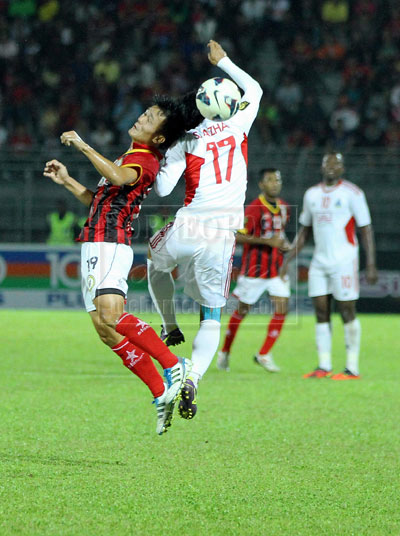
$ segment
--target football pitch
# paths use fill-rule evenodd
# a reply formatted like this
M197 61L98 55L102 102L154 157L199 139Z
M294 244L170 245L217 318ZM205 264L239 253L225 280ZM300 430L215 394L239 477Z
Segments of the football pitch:
M289 321L274 350L274 358L283 371L271 375L252 362L252 357L264 339L267 317L251 315L242 325L232 351L231 372L217 371L214 361L200 386L196 419L185 422L176 414L167 435L155 435L156 415L149 391L99 340L85 312L1 311L0 409L1 415L0 464L0 535L88 535L92 536L159 535L289 535L367 535L400 535L399 357L398 346L399 316L360 315L363 331L360 381L303 380L301 376L316 366L313 317L301 317L297 325ZM333 357L335 372L344 369L343 327L335 315ZM187 342L177 348L180 355L188 356L199 319L192 314L180 318ZM142 315L158 332L160 321L156 315Z

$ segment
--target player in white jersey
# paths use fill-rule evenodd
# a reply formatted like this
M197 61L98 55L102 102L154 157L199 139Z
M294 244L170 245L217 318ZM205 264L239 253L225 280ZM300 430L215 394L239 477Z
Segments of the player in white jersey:
M166 152L166 163L158 174L155 185L156 192L161 196L166 196L172 191L183 173L186 184L186 193L184 205L177 213L174 221L150 239L150 258L148 269L149 289L155 304L163 319L163 329L167 344L177 344L184 339L178 327L173 303L174 285L171 272L178 264L185 279L185 293L200 304L200 328L193 342L192 371L182 390L182 397L179 407L180 416L187 419L194 417L197 409L195 398L198 383L210 365L219 343L221 309L225 304L229 289L236 230L243 228L245 195L247 183L247 136L257 114L262 93L260 85L230 60L218 42L210 41L208 58L210 62L223 70L244 91L239 110L230 120L216 123L198 116L201 122ZM192 107L196 104L192 98Z
M305 378L320 378L329 377L335 380L359 379L359 357L361 333L360 323L356 316L356 301L359 296L359 251L356 233L356 225L359 229L366 256L366 275L368 283L373 284L377 281L377 273L375 261L375 247L370 215L365 196L362 190L352 183L343 179L344 167L343 158L340 153L329 153L324 156L322 163L323 182L308 189L304 195L303 208L299 219L301 227L294 241L293 248L282 265L281 275L286 275L288 262L303 248L312 228L315 247L309 271L309 295L313 300L317 320L316 329L316 341L319 361L318 366L314 371L304 375ZM330 309L332 296L336 301L344 325L345 341L347 357L345 371L332 376Z

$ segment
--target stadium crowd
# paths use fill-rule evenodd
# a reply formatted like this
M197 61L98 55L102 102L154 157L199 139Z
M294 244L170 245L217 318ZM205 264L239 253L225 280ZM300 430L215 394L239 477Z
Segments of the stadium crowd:
M58 0L0 0L0 147L7 147L16 152L23 151L38 143L46 150L55 147L61 132L74 129L100 149L126 141L126 133L132 122L144 109L154 93L181 94L198 86L208 73L213 75L203 50L208 40L215 37L235 56L239 65L247 66L254 77L262 82L264 94L256 126L263 143L292 147L320 146L345 151L353 146L400 147L400 6L397 0L326 0L321 2L313 0L292 1L288 0L168 0L92 0L88 2L62 2Z

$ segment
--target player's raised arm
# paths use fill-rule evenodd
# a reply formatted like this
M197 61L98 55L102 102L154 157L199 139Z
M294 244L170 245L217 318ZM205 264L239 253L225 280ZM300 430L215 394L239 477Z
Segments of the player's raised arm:
M242 99L242 103L246 105L243 110L249 118L250 125L249 128L254 120L258 110L263 91L259 83L230 60L225 51L217 41L210 40L208 44L209 51L208 56L210 63L217 66L230 76L233 80L244 92ZM243 120L242 114L238 113L232 120Z
M129 167L120 167L115 164L103 156L81 139L77 132L73 131L63 132L60 138L62 143L67 146L73 145L76 149L84 154L88 158L99 173L103 177L113 184L119 186L135 182L137 180L138 176L136 169Z
M45 166L43 175L53 180L56 184L64 186L69 191L82 203L86 206L90 206L94 193L81 184L70 176L65 165L54 159L46 163Z

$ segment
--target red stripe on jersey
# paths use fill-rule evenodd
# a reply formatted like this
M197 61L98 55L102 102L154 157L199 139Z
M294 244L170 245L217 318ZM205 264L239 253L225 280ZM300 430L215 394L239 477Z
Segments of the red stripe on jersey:
M345 231L348 242L352 244L352 245L356 245L355 221L355 219L353 216L348 222L345 227Z
M277 276L278 275L278 271L283 259L279 262L279 257L283 257L282 256L279 251L278 248L272 248L271 255L270 278L271 277L272 278Z
M344 180L342 183L344 187L346 187L352 191L357 194L361 194L362 192L362 191L359 187L352 183L348 181Z
M185 206L189 205L192 201L199 184L200 178L200 173L201 167L204 163L205 159L194 155L190 153L186 153L186 165L185 176L186 188L184 204Z
M246 163L246 167L248 164L248 138L246 134L244 134L244 138L241 144L241 148L242 154Z

